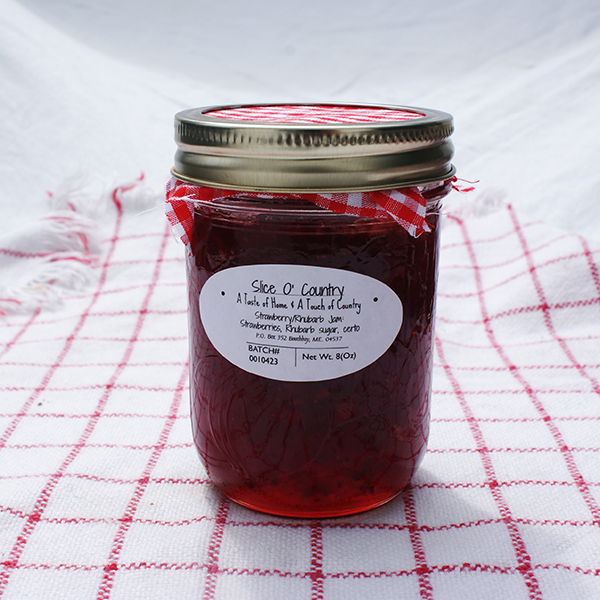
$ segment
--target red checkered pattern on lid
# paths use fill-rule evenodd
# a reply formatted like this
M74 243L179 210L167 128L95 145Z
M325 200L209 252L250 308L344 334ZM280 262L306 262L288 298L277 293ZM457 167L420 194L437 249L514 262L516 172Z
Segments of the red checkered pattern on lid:
M274 105L272 106L255 106L236 108L219 109L207 112L208 116L226 119L261 122L286 123L341 124L346 123L370 123L413 120L424 115L415 111L389 109L381 107L372 107L313 105Z
M74 600L164 599L237 600L245 598L309 600L446 600L450 598L505 600L595 600L600 597L600 244L535 222L506 206L484 218L448 216L442 238L429 451L405 494L381 508L360 515L324 520L283 519L255 513L228 502L211 486L192 446L187 399L186 291L183 254L159 211L127 213L126 193L115 192L114 219L102 221L102 252L94 285L68 299L62 309L3 317L0 333L0 599L55 598ZM0 262L10 251L0 243Z

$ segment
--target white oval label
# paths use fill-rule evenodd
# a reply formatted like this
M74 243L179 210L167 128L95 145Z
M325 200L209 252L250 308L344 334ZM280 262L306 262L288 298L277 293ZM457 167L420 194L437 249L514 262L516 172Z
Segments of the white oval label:
M333 379L358 371L378 359L390 346L399 332L403 316L402 304L394 291L380 281L364 275L344 270L312 266L267 264L235 267L218 272L209 278L201 290L199 301L201 320L209 339L218 352L231 362L245 371L271 379L283 381L316 381Z

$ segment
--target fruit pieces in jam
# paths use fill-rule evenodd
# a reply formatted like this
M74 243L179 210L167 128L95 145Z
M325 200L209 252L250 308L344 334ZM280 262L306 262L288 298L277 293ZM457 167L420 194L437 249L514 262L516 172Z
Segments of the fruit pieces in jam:
M231 500L258 511L293 517L329 517L365 511L391 500L406 487L425 453L429 428L433 328L439 232L437 202L447 191L443 183L427 193L431 232L414 239L396 223L332 214L302 200L227 200L214 204L196 204L191 250L187 263L190 339L190 388L194 443L213 483ZM378 279L394 290L403 304L404 316L400 332L386 352L369 366L343 377L325 381L287 382L268 379L242 370L222 357L209 341L201 323L198 300L203 285L211 275L228 268L256 264L296 264L349 270Z

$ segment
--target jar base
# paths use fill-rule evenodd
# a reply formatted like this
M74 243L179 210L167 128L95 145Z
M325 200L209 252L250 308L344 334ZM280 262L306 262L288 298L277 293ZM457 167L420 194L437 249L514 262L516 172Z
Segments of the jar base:
M264 504L258 504L250 502L237 498L233 495L219 490L224 496L236 504L254 511L281 517L314 519L331 518L346 516L365 512L377 508L390 502L400 495L408 486L392 494L377 498L365 499L362 503L357 502L352 505L345 508L338 509L328 508L319 509L315 508L281 508Z

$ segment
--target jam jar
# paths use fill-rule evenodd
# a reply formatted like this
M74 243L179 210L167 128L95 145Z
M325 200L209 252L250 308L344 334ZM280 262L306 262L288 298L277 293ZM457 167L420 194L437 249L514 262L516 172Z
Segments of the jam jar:
M167 215L187 247L191 414L194 444L213 484L235 503L263 512L285 516L318 518L344 515L371 509L393 499L408 485L426 450L429 427L433 341L441 201L453 185L452 117L445 113L422 108L347 104L282 104L211 107L187 110L176 115L176 141L179 148L167 193Z

